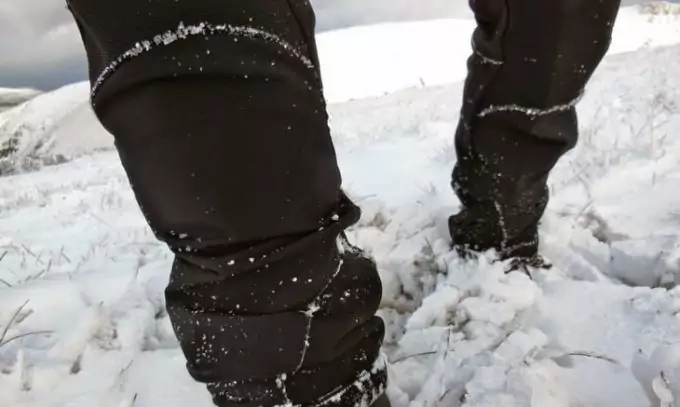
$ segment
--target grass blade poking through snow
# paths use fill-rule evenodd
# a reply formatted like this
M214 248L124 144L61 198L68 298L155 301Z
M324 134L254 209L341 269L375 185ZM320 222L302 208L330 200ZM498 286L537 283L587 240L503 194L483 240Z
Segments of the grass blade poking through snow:
M54 333L51 331L42 331L30 332L13 336L11 337L7 337L9 331L14 324L20 319L20 315L23 310L29 302L27 299L21 306L16 309L12 316L0 335L0 348L14 341L25 337L37 335L48 335Z

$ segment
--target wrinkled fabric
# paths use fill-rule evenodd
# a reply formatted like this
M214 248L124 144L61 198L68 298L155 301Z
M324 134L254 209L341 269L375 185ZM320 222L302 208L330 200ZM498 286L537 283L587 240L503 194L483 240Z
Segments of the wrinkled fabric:
M457 163L453 175L453 186L465 209L462 213L451 218L450 227L454 242L471 246L475 250L497 249L503 257L533 257L538 249L537 227L548 202L547 180L550 172L561 156L577 143L578 125L575 107L583 93L587 82L601 61L610 44L612 31L621 0L470 0L478 25L472 38L473 53L469 59L461 117L456 136Z
M358 221L361 211L340 191L341 180L330 136L314 39L314 15L307 1L196 0L179 2L172 0L72 0L69 5L78 23L89 58L93 109L114 140L141 210L158 238L173 250L175 258L166 294L168 313L194 379L206 384L217 406L272 406L276 405L343 406L369 405L383 393L387 378L379 353L384 335L384 322L375 316L383 292L375 264L341 238L345 229Z

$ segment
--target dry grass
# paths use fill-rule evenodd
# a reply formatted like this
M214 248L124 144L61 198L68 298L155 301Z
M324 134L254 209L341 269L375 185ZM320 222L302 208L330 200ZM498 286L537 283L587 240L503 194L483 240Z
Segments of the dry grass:
M643 13L656 16L667 15L680 15L680 3L676 2L657 0L651 0L641 5Z

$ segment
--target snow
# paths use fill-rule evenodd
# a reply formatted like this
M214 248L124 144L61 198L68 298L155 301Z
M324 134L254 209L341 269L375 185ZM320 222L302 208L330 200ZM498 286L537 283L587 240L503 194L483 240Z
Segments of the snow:
M340 101L390 93L385 96L331 105L332 127L346 189L365 210L360 223L349 232L349 239L367 249L378 261L385 293L380 312L389 326L385 350L391 375L388 392L395 407L446 406L619 406L626 407L680 405L680 287L680 185L680 79L674 70L680 57L680 22L667 15L650 19L627 7L615 30L614 51L597 72L580 105L582 136L579 145L559 165L550 179L552 200L541 229L542 251L554 264L553 270L510 274L488 254L477 261L462 260L449 250L445 218L459 206L448 184L454 158L452 139L460 103L470 22L453 20L388 25L330 33L320 37L325 79L332 100ZM87 85L81 83L40 97L10 112L0 132L26 127L24 145L50 139L53 150L73 153L74 161L0 179L0 406L23 407L167 407L212 404L204 388L190 379L164 308L163 294L172 254L155 240L138 209L115 152L95 151L111 142L86 105ZM357 70L356 55L371 56L366 72ZM370 44L383 44L369 55Z
M97 122L87 100L90 86L85 82L66 86L56 91L40 95L21 105L0 114L0 173L38 166L45 162L65 160L77 157L85 153L112 147L112 138Z

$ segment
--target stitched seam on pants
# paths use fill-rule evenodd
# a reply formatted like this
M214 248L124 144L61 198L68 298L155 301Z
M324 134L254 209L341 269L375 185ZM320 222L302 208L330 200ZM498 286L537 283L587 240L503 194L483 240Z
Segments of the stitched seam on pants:
M506 50L505 42L509 29L510 21L510 0L504 0L504 7L505 17L503 23L503 29L499 39L502 59L504 61L508 60L505 54ZM497 69L481 91L479 95L479 99L477 102L478 104L475 110L479 111L481 107L481 103L484 98L485 91L489 89L498 77L504 68L504 64L499 64Z
M317 65L317 69L320 69L319 65L319 61L317 59L317 55L315 55L315 43L313 40L314 32L309 32L306 27L302 18L299 14L298 8L293 4L293 0L286 0L288 7L295 19L299 29L305 41L306 49L308 58L316 65Z
M184 40L191 37L204 36L230 35L237 37L255 39L274 44L284 49L291 56L299 60L303 65L309 69L315 70L316 68L312 61L300 50L276 35L266 31L246 26L238 26L227 24L217 25L206 22L185 26L181 21L177 28L158 34L152 38L138 42L105 67L93 84L90 96L93 100L100 88L113 73L125 63L146 52Z

